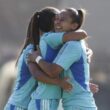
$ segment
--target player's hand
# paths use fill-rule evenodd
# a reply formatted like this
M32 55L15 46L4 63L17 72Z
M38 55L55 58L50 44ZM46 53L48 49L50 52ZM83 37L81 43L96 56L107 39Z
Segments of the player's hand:
M72 84L70 84L68 80L70 79L68 78L63 78L65 79L61 79L60 83L60 87L64 89L63 90L67 91L67 92L71 91L73 87Z
M33 51L32 53L28 54L27 58L28 60L28 62L35 62L35 59L38 58L36 57L40 55L39 51Z
M98 85L93 83L89 83L90 89L93 94L98 92L99 90L99 86Z
M86 49L87 58L87 62L90 63L93 55L93 51L89 48Z

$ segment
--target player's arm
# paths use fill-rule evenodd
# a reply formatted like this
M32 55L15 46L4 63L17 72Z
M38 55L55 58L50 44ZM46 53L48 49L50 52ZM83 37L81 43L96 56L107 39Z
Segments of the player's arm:
M78 31L74 31L76 32L72 31L64 34L63 39L62 39L64 43L68 41L75 40L80 40L86 38L87 38L87 34L84 30L80 30Z
M41 69L49 76L52 78L58 77L59 75L64 69L60 66L58 64L46 62L45 60L41 59L38 64Z
M67 91L72 89L72 85L71 84L67 82L67 78L61 79L60 80L57 76L57 78L53 78L53 79L48 76L43 72L41 70L36 63L30 63L32 62L28 63L28 66L31 73L33 77L39 81L43 82L44 83L52 84L57 85L61 87L65 90L67 90Z

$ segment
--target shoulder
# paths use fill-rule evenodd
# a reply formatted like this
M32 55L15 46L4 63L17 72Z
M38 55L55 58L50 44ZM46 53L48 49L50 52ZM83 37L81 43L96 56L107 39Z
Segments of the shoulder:
M47 38L49 36L59 36L64 35L64 32L51 32L47 34Z
M26 46L25 51L33 50L34 46L33 44L30 44Z
M73 52L78 53L76 52L80 53L79 52L81 53L82 49L81 42L79 41L68 41L70 42L66 42L64 45L65 48L72 53L72 52L75 53Z
M31 44L27 45L27 46L23 51L24 56L27 56L30 52L31 54L34 48L34 45L32 44Z

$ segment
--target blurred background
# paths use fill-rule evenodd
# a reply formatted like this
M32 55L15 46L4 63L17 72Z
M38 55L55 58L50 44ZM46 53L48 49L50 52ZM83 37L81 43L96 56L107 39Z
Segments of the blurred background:
M99 110L110 110L110 103L109 105L110 99L110 47L109 49L110 41L109 34L110 30L109 26L110 14L109 12L110 8L110 1L108 0L29 0L31 1L23 0L0 0L0 92L0 110L3 110L3 107L6 102L8 98L4 94L10 95L11 89L10 89L13 82L13 80L16 76L16 72L14 69L14 62L26 35L26 32L29 20L33 13L34 12L46 6L53 6L58 8L61 9L68 7L73 7L79 9L79 8L83 8L87 10L88 14L87 14L85 22L83 26L83 29L85 29L90 37L89 36L88 42L89 46L93 51L94 53L91 64L91 76L93 80L93 82L99 84L100 91L96 94L94 96L96 100L96 104L98 105ZM9 83L8 81L9 78ZM6 92L1 92L4 91Z

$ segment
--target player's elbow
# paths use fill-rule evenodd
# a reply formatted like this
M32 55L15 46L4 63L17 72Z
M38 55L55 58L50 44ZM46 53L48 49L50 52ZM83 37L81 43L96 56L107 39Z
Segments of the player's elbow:
M82 32L82 36L85 38L87 38L87 36L88 36L86 31L83 30Z

